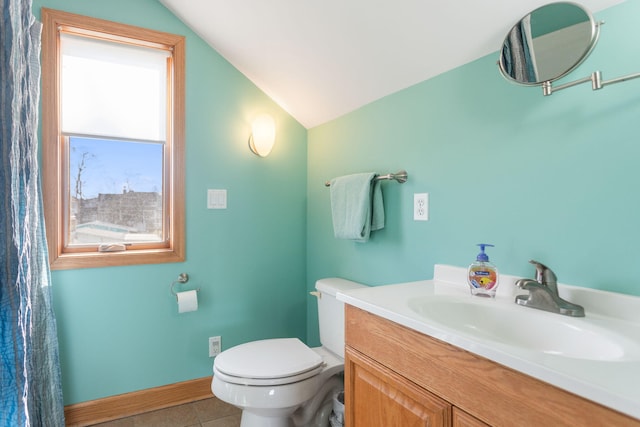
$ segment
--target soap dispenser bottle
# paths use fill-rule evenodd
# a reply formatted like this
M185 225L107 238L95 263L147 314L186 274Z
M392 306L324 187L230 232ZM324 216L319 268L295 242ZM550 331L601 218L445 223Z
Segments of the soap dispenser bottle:
M488 297L495 297L498 285L498 279L499 279L497 267L490 262L489 263L489 258L485 251L485 247L493 247L494 245L483 243L476 245L480 247L480 252L477 256L476 260L468 267L468 281L472 295Z

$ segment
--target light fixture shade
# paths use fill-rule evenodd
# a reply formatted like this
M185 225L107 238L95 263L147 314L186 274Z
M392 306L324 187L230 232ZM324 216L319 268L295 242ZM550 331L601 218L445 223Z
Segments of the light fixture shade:
M275 143L275 121L270 115L264 114L260 114L252 121L252 133L249 139L249 146L252 152L261 157L265 157L269 155Z

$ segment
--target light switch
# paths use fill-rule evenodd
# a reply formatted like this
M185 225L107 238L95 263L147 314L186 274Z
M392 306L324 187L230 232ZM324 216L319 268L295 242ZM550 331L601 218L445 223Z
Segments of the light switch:
M207 209L227 209L227 190L223 189L208 189L207 198Z

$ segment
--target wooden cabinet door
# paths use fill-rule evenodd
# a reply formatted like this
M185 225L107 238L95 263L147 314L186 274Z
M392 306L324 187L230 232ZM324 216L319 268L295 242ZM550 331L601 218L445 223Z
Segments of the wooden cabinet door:
M489 427L489 425L471 415L456 407L454 407L452 412L453 418L452 427Z
M358 352L347 347L345 358L345 407L346 427L449 427L451 423L451 408L450 404Z

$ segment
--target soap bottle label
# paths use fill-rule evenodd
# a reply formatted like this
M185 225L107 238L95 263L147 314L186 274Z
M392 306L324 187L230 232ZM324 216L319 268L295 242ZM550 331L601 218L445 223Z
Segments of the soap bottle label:
M488 268L484 266L472 266L469 270L469 283L475 288L479 288L487 290L491 290L496 287L497 281L497 275L495 270Z

